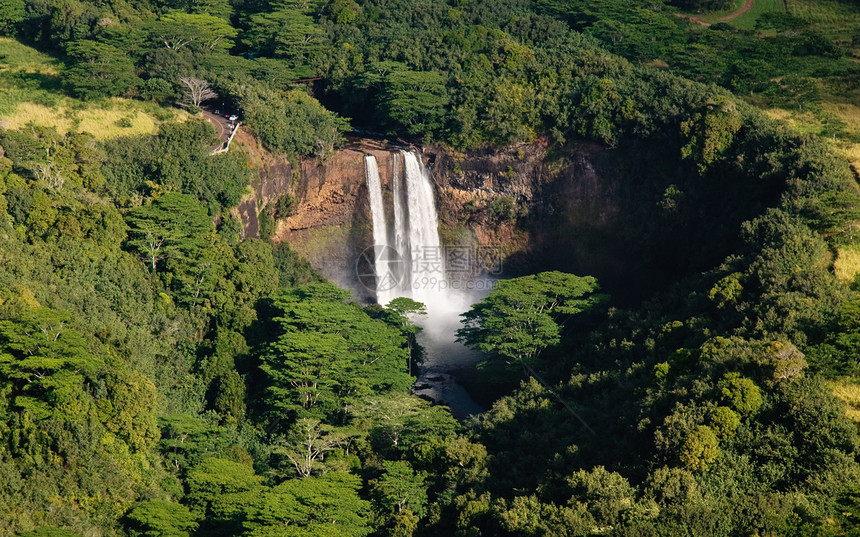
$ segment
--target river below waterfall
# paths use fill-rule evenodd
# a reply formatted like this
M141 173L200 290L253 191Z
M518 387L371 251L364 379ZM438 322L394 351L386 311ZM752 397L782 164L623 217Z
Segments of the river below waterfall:
M417 322L424 329L417 335L418 343L424 348L425 356L423 363L419 367L418 377L412 391L417 395L449 407L453 416L460 421L471 415L483 413L485 409L475 402L466 389L457 381L456 373L465 369L473 368L484 358L481 353L468 348L455 340L456 329L460 328L459 314L466 310L467 303L464 307L447 308L447 311L435 311L430 307L426 318Z

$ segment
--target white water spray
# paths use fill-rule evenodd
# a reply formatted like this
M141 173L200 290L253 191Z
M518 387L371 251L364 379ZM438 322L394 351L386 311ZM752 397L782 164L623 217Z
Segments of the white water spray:
M392 156L392 194L393 204L394 226L393 230L394 234L393 241L390 245L395 249L403 260L409 260L411 255L409 247L409 239L408 224L406 210L407 201L404 183L400 173L400 166L401 154L395 152ZM408 285L404 286L402 281L400 292L408 292L411 287ZM404 275L408 278L408 273Z

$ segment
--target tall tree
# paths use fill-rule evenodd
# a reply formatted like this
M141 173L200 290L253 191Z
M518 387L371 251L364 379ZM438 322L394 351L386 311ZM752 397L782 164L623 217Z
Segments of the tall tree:
M226 52L233 47L237 31L223 18L203 13L187 13L174 11L166 14L150 24L148 29L150 38L154 46L160 46L172 51L177 52L187 48L197 53L206 54L214 52Z
M248 537L309 537L316 536L339 537L362 537L370 533L369 514L370 504L358 495L362 480L356 476L341 472L332 472L321 476L298 480L287 480L264 493L249 514L245 525Z
M275 446L274 452L287 459L299 477L306 478L322 472L324 468L323 464L326 454L346 442L347 438L342 432L315 419L302 418L293 425L283 444Z
M185 86L184 95L184 104L189 104L198 107L205 101L217 98L218 94L214 91L209 83L205 80L192 77L180 77L180 82Z
M348 302L351 294L330 284L310 284L282 292L274 297L273 304L280 313L274 320L279 324L279 334L261 356L261 368L269 380L267 403L273 411L286 411L296 417L323 417L342 411L345 402L375 393L408 387L411 378L405 373L407 356L399 332L381 321L370 318L358 305Z
M245 43L259 55L274 56L287 60L291 67L299 66L312 63L315 57L321 52L324 41L324 32L305 11L293 4L280 4L265 12L251 15L248 30L244 35Z
M74 64L65 72L65 82L77 96L86 99L124 95L139 82L133 62L123 51L111 45L88 40L81 40L70 43L67 48L67 55L74 60Z
M156 272L161 262L170 259L192 262L206 244L205 235L215 230L205 210L193 197L178 193L166 193L149 205L141 206L130 211L126 218L130 229L128 245L148 262L152 271Z
M95 379L98 372L104 367L104 363L89 351L87 343L82 334L70 326L71 314L40 307L23 311L17 318L0 320L0 381L8 392L15 407L28 411L35 418L42 419L54 416L82 417L90 413L92 401L84 386Z
M431 133L440 128L445 114L445 107L449 101L443 75L436 71L392 70L385 78L385 87L382 99L384 109L391 120L405 127L410 134L418 135Z
M139 503L126 516L129 535L133 537L189 537L198 525L196 517L182 504L161 500L151 500Z
M462 316L464 325L457 333L458 340L491 356L529 366L544 349L560 341L561 325L571 316L588 310L606 299L605 295L595 294L599 289L596 279L590 276L583 277L557 272L544 272L539 274L501 281L496 289Z

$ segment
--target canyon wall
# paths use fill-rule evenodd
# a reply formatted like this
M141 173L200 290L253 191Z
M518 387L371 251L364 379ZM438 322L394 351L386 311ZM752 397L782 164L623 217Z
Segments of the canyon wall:
M590 144L567 149L562 155L542 142L498 149L456 153L437 147L410 148L420 155L435 182L442 244L470 247L493 246L501 253L503 273L510 276L542 270L553 269L595 275L609 283L620 283L629 278L629 266L619 262L631 249L620 226L623 209L611 163L613 150ZM378 161L386 208L390 207L391 183L397 146L370 139L350 138L346 145L323 163L311 160L303 161L298 168L284 158L261 150L252 137L246 135L238 138L238 144L251 154L251 165L259 171L250 192L237 209L247 236L258 235L260 215L286 194L294 196L296 202L290 215L279 219L271 235L273 241L287 241L326 277L343 286L358 290L358 298L368 298L372 293L360 285L355 275L356 261L362 250L373 243L363 154L372 153Z

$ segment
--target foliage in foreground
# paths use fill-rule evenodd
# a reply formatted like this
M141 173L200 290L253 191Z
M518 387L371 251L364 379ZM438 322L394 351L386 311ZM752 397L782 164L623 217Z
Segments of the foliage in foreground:
M478 2L465 5L332 2L320 6L199 4L169 6L155 14L147 4L111 6L4 0L0 29L21 29L39 45L68 54L67 90L86 99L118 92L164 103L181 98L180 77L209 77L227 104L241 108L267 146L292 153L326 155L347 125L302 91L286 87L296 78L324 73L326 98L373 126L468 147L552 137L562 153L568 141L594 140L660 167L623 185L642 208L623 225L632 242L644 235L655 262L635 266L648 278L672 280L642 305L602 310L594 278L553 272L508 281L468 314L463 338L487 353L528 367L504 373L523 382L466 426L407 392L415 329L404 315L415 303L363 308L313 274L287 247L239 238L228 215L248 182L248 169L238 154L209 157L213 131L200 121L165 126L158 136L96 144L92 137L34 128L0 133L0 529L3 534L228 536L299 535L679 535L850 535L858 521L857 430L823 378L857 376L858 292L834 280L827 259L832 245L851 242L860 199L850 171L819 142L790 133L722 90L636 66L606 52L569 26L586 30L629 57L670 57L674 70L705 79L718 73L721 86L804 103L806 88L797 77L775 82L771 56L790 56L835 78L852 73L835 55L826 40L784 34L766 43L721 27L688 35L661 11L653 15L666 39L651 39L616 2L530 5ZM746 63L720 51L760 44ZM676 47L690 37L707 61ZM710 239L708 256L691 247ZM271 109L289 116L291 122L275 122Z

